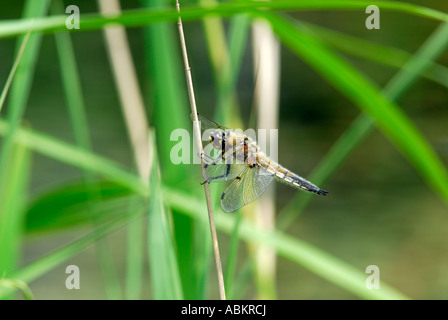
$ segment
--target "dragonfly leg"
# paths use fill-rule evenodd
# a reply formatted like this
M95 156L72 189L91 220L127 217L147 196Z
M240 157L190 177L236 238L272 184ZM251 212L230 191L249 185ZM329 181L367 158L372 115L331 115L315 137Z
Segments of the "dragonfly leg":
M213 162L217 161L217 159L215 159L208 155L204 153L202 156L202 158L205 162L205 160Z
M223 160L223 157L219 156L217 158L213 158L207 154L203 154L203 159L206 160L204 165L204 169L206 169L210 166L221 165ZM230 170L231 170L230 164L226 164L226 171L224 174L214 177L208 177L207 180L203 181L201 185L205 184L207 182L211 182L214 180L218 179L225 178L230 174Z
M216 158L214 158L206 154L203 154L202 160L203 159L205 163L204 166L204 168L206 168L210 165L215 165L219 164L223 161L223 157L219 156Z
M231 167L230 164L226 164L226 172L223 174L219 176L213 177L208 177L208 182L212 182L214 180L222 178L225 178L229 176ZM212 165L216 165L216 163L212 163Z

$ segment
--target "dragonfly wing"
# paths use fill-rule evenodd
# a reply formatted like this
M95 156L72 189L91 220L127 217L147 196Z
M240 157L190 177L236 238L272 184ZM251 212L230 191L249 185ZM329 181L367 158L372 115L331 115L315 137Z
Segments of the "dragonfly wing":
M221 206L225 212L232 212L256 200L267 188L273 180L274 176L268 174L263 168L258 166L252 167L246 166L243 172L238 175L227 188L221 196Z
M231 180L237 177L247 166L246 164L230 164L222 163L214 164L216 163L206 164L206 170L207 174L208 182L221 182Z
M220 125L214 121L198 113L198 115L197 113L198 119L201 123L201 130L202 134L205 130L212 129L220 129L224 130L229 129L225 127ZM193 121L193 114L190 114L190 117Z

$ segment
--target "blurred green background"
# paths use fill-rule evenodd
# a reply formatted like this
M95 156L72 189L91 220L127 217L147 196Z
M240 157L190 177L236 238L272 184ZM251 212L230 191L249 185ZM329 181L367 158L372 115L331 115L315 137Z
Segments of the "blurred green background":
M322 188L330 192L326 198L315 197L287 231L292 237L296 237L349 264L363 274L367 265L378 265L381 272L381 280L412 299L446 299L448 292L448 205L427 183L397 148L381 131L374 129L347 158ZM306 178L361 111L349 100L283 44L281 48L281 66L279 116L279 163ZM103 32L99 30L81 32L70 32L81 82L93 152L134 171L133 156L109 62ZM408 52L412 56L438 26L440 22L397 12L381 10L381 30L367 30L364 25L367 15L361 10L289 12L297 20L314 24L368 41ZM31 91L22 122L32 129L72 144L75 140L64 96L54 34L43 35ZM102 299L108 296L97 260L95 247L91 246L32 282L30 287L36 299ZM401 96L398 105L428 141L446 167L448 163L448 95L446 86L419 76L414 85ZM356 295L279 255L276 276L277 299L357 299ZM184 28L199 113L214 118L217 92L202 22L197 20L185 22ZM50 191L82 179L82 170L34 152L31 158L29 183L26 188L27 203ZM143 27L134 27L126 30L139 82L144 98L149 124L157 129L162 106L153 102L159 88L151 76L151 54L158 48L149 48ZM91 228L85 225L25 233L20 251L19 267L24 266L61 245L77 238ZM237 96L243 123L246 128L253 111L254 71L251 49L251 41L247 41L238 75ZM336 54L381 88L398 72L397 68L337 50ZM127 254L127 230L122 228L106 237L118 280L124 286ZM17 41L16 37L0 39L0 83L4 83L13 65ZM66 290L65 285L65 267L71 264L79 265L81 272L81 290ZM3 1L0 20L20 19L25 1ZM276 208L279 213L299 191L277 183L276 188ZM175 22L167 27L175 36L174 55L181 85L185 84ZM142 299L154 298L146 258L142 278ZM210 259L206 298L217 299L216 276ZM99 12L96 1L64 1L64 7L73 3L79 6L81 14ZM198 166L187 168L196 194L203 198ZM255 284L249 279L237 297L251 299L257 297ZM225 264L231 236L219 231L222 259ZM424 1L424 6L448 13L447 1ZM244 244L240 244L237 256L237 270L241 269L248 250ZM142 1L121 1L122 10L137 9L143 7ZM176 142L158 140L158 153ZM448 55L446 51L436 60L439 65L448 66ZM184 90L182 110L188 115L189 108L187 96ZM212 191L222 192L225 184L211 185ZM8 100L1 112L2 119L9 113ZM181 2L183 7L196 6L196 1ZM217 205L215 215L235 215L223 213ZM229 31L229 19L223 19L225 30ZM378 58L387 61L389 57L378 54ZM405 1L419 5L422 1ZM180 185L186 178L178 176ZM165 157L160 155L162 169Z

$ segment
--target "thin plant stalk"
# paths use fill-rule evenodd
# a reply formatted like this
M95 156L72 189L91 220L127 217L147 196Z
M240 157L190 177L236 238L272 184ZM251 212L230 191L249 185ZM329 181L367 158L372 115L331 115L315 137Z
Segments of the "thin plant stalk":
M6 97L10 87L16 71L19 64L27 43L31 33L31 31L29 31L26 35L22 42L22 43L12 68L5 85L3 89L2 93L0 96L0 112L2 108L6 99Z
M193 129L196 140L196 144L199 149L201 157L201 161L202 175L205 181L207 181L207 175L204 167L203 156L203 151L200 131L198 119L197 115L197 111L192 80L191 73L191 69L189 65L187 52L181 17L180 16L180 5L178 0L176 0L176 7L179 15L178 20L178 24L179 34L183 57L185 68L188 92L189 96L193 120ZM216 270L218 279L219 294L221 300L226 300L223 274L218 242L214 218L209 186L208 181L204 185L210 228L212 239Z

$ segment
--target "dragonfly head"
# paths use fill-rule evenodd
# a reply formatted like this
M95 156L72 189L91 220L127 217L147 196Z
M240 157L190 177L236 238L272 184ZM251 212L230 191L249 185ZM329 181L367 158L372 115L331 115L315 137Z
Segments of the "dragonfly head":
M216 131L215 131L211 134L209 140L211 144L212 142L213 147L217 149L222 149L223 144L225 137L225 132L222 130L218 130Z

